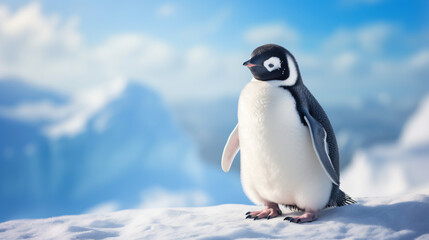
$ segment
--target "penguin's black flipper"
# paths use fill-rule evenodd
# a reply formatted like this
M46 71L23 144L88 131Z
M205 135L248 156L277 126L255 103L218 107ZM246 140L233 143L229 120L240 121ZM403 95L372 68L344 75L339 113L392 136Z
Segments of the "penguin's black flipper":
M313 147L318 158L326 173L331 180L334 184L339 185L339 176L337 173L329 156L329 152L327 142L326 143L327 134L325 130L321 124L307 112L304 114L304 118L309 128L312 140Z

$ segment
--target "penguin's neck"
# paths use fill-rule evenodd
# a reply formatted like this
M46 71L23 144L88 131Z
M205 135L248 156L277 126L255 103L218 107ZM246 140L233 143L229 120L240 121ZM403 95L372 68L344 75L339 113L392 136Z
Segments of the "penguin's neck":
M284 80L267 80L269 81L258 80L253 77L250 82L255 83L256 83L261 86L268 87L275 87L288 88L292 88L301 84L302 83L298 80L292 82L294 83L292 85L291 82L288 82L288 79Z
M260 86L273 87L280 87L284 85L286 85L285 84L284 80L267 80L269 81L258 80L253 77L251 80L252 83L256 83L262 85Z
M267 109L271 107L270 103L274 103L280 99L286 97L285 90L281 87L284 85L284 81L279 80L263 81L253 78L243 89L240 94L239 107L244 107L241 109L247 109L248 106L249 114L253 114L254 111L260 110Z

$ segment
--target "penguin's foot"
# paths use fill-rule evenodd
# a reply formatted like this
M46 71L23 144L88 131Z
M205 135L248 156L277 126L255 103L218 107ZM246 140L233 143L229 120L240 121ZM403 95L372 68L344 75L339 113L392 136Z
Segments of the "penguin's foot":
M279 204L273 203L267 203L269 204L265 204L265 208L259 211L255 211L247 212L246 215L246 219L251 218L252 218L255 220L261 219L264 218L270 219L282 215L282 213L278 205Z
M289 217L284 218L284 220L288 220L288 221L296 223L300 223L311 222L317 219L318 217L318 211L310 210L306 210L301 216L297 217L293 217L287 216Z

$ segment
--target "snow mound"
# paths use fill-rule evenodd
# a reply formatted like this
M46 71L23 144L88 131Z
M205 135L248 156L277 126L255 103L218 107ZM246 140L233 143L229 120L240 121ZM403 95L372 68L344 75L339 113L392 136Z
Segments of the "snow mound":
M375 146L369 149L362 150L356 153L350 165L342 175L342 189L352 196L391 196L401 194L421 188L429 185L429 178L427 174L427 169L429 169L429 128L426 127L429 122L429 95L422 102L419 108L406 124L401 137L397 143L381 145Z
M429 210L429 188L422 192L409 194L399 199L385 198L366 198L358 199L358 204L322 211L318 221L301 225L282 220L286 214L296 214L284 209L282 217L269 220L264 219L256 221L245 219L245 212L258 209L258 206L236 205L221 205L209 207L187 208L168 208L129 210L109 213L54 217L45 219L25 220L16 220L0 223L0 239L144 239L241 239L245 238L274 239L342 239L346 238L375 239L429 239L429 228L427 228L427 214Z
M400 139L400 144L404 146L418 146L424 144L429 145L429 129L427 126L429 122L429 95L425 97L416 113L412 116L406 124L403 132Z
M378 146L365 151L358 152L353 159L351 164L344 172L342 177L341 188L347 193L352 196L391 196L401 194L411 190L412 191L429 185L429 178L427 172L429 168L429 148L408 150L394 145L388 146Z

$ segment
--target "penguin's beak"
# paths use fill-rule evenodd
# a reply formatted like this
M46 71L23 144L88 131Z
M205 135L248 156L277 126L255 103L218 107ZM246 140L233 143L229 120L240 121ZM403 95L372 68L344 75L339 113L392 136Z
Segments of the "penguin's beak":
M250 62L252 60L249 60L245 62L244 61L243 66L250 67L248 68L252 67L257 66L257 65Z

